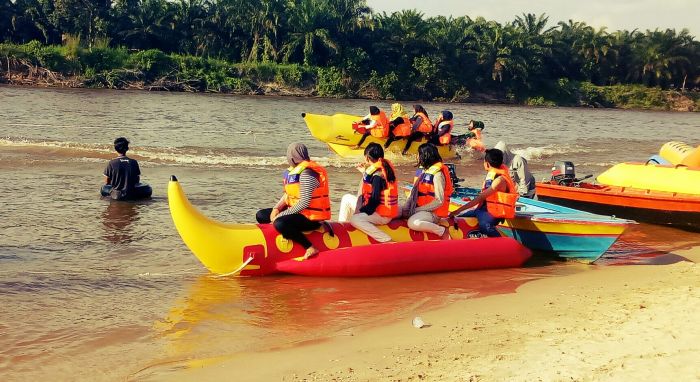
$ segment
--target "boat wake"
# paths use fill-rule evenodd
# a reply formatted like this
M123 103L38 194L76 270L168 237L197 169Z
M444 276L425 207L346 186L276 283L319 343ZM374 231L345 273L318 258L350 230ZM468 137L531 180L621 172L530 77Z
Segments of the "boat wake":
M130 152L134 158L142 162L169 165L185 166L228 167L288 167L286 156L267 156L243 150L223 148L199 147L158 147L134 146ZM113 146L106 144L99 144L38 140L23 138L6 137L0 139L0 148L6 147L36 155L57 156L65 158L71 158L77 161L88 161L101 162L115 156ZM340 158L329 152L326 156L314 157L314 160L327 167L350 168L357 164L358 159Z

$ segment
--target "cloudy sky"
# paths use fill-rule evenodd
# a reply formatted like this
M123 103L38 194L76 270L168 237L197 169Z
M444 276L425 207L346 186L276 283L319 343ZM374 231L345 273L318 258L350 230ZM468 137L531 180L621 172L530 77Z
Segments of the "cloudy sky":
M445 15L460 16L467 15L473 19L479 16L502 23L514 20L516 16L524 13L545 14L549 16L549 26L555 26L558 21L583 21L595 27L607 26L609 32L622 29L631 30L636 28L640 30L674 28L678 31L687 27L696 40L700 39L700 0L489 0L440 0L436 1L416 0L367 0L367 4L376 12L386 11L388 13L403 9L416 9L428 16Z

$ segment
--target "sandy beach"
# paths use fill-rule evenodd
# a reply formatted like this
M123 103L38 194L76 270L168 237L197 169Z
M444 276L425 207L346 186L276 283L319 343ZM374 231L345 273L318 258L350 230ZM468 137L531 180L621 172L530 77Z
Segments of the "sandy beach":
M687 381L700 379L700 303L700 247L674 252L689 260L666 265L609 266L573 275L539 280L524 284L515 293L462 301L434 311L418 313L428 325L420 329L414 328L409 317L402 321L364 331L340 333L327 341L267 352L238 354L229 358L179 365L168 372L148 375L148 380L213 381L230 379L234 374L237 381L574 381L661 380Z

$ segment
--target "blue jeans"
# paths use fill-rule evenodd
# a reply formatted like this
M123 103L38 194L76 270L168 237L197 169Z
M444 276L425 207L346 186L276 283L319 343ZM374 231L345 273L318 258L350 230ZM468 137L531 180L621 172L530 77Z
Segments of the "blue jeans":
M478 219L479 229L481 233L489 237L501 237L500 233L497 231L496 226L503 220L499 218L494 218L486 209L485 205L483 205L473 210L471 210L463 213L458 216L463 217L475 217Z

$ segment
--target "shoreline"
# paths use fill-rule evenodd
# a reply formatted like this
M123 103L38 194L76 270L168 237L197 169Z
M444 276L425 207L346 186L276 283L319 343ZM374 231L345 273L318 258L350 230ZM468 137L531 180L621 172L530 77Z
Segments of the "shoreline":
M210 360L194 360L159 370L144 369L131 375L127 380L137 380L144 371L150 380L186 381L191 380L219 380L230 374L240 381L273 380L329 380L352 381L383 380L475 381L586 380L687 380L699 378L700 330L694 323L700 319L700 247L673 252L689 260L667 265L610 266L566 276L535 280L519 287L515 293L461 301L420 315L429 326L419 329L413 328L409 318L383 326L341 335L319 342L265 352L241 353Z
M467 99L454 100L442 99L418 100L385 98L374 96L370 94L357 94L343 97L320 95L315 88L293 87L274 82L260 82L250 81L255 87L248 89L228 89L224 91L195 90L181 87L177 84L168 85L148 83L143 81L123 81L118 87L102 86L86 86L84 77L78 76L65 76L37 66L34 70L40 73L43 69L43 74L14 73L8 77L8 73L0 69L0 86L20 88L63 89L104 90L205 94L248 96L283 97L322 99L352 99L372 101L412 103L421 102L484 105L500 105L530 107L557 108L584 108L645 111L694 112L700 112L700 109L690 97L676 91L666 90L666 102L664 106L648 107L643 107L632 104L610 105L606 106L599 103L590 104L586 103L576 105L559 103L547 104L520 102L499 97L492 94L475 92ZM615 87L601 87L612 89ZM655 91L652 87L649 92Z

